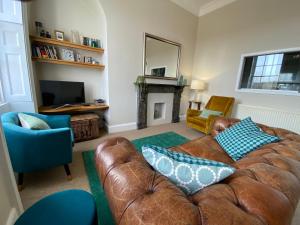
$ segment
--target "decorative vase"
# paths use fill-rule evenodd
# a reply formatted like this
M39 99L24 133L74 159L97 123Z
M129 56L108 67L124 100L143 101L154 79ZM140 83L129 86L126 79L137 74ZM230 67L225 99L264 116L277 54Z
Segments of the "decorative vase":
M184 76L180 75L177 81L177 85L179 86L183 86L183 81L184 83L183 77Z

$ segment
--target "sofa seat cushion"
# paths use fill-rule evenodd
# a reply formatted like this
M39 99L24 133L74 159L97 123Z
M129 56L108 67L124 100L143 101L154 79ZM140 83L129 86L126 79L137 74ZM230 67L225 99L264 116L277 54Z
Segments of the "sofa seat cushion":
M228 165L223 163L205 159L204 158L194 157L190 156L190 155L166 149L158 146L150 145L143 145L142 148L142 153L147 162L156 170L163 175L167 177L175 184L187 194L193 194L198 191L208 186L218 182L229 176L234 173L235 169Z
M220 146L212 136L206 136L199 138L182 145L178 146L172 148L172 150L190 154L191 156L203 158L216 161L225 163L230 165L235 162L234 161Z
M207 109L205 109L201 112L200 117L202 118L206 118L207 120L210 115L219 116L223 114L222 112L218 111L211 110Z
M242 158L247 154L265 145L270 143L277 142L281 139L276 136L270 135L264 132L252 121L250 117L249 117L227 129L215 137L217 141L222 147L232 158L232 159L236 161Z
M188 123L192 123L197 125L200 126L205 127L206 125L207 120L208 119L197 116L194 116L196 117L189 117L187 120Z

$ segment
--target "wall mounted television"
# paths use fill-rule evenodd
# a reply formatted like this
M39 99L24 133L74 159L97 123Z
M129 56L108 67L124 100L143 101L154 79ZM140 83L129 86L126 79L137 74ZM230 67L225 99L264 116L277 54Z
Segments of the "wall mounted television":
M43 106L61 106L69 104L72 105L85 103L85 99L84 82L76 82L62 81L58 81L40 80L40 88L42 99Z

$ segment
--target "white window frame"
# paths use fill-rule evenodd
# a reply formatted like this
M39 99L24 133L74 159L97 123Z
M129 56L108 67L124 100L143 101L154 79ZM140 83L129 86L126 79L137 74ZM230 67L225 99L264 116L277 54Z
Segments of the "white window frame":
M261 89L260 89L240 88L241 83L242 79L242 76L245 63L245 58L254 56L271 54L284 53L299 51L300 53L300 47L295 47L293 48L283 49L266 51L262 52L249 53L241 55L240 64L237 77L239 79L237 79L235 91L237 92L246 93L255 93L264 94L283 95L296 96L300 96L300 93L296 91L273 90Z
M0 105L1 105L6 103L3 92L3 88L2 79L1 80L2 75L0 74ZM0 72L1 73L1 70Z
M19 38L21 48L19 53L22 58L22 69L24 77L22 86L23 84L24 93L13 93L10 85L8 69L7 65L3 66L0 70L0 107L3 107L5 105L9 105L9 110L14 111L25 111L32 112L37 111L37 102L34 81L31 58L31 49L30 45L29 36L27 14L27 4L20 1L12 0L1 0L5 3L3 8L8 10L0 12L0 22L4 24L4 26L11 26L13 31L20 32Z

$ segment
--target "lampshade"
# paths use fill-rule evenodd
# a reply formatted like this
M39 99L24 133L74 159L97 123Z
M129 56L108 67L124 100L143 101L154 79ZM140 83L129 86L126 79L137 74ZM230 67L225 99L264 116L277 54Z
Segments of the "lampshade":
M194 90L204 90L205 88L205 82L201 80L192 80L191 85L191 89Z

